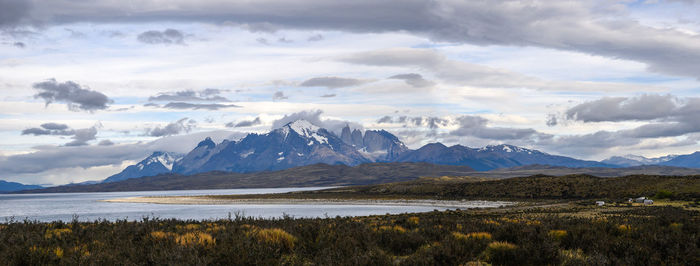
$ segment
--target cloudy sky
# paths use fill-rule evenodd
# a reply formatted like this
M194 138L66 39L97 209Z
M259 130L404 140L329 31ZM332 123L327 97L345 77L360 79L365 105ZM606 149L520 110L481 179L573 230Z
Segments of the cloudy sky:
M598 160L615 155L635 154L651 157L700 151L700 0L504 1L363 0L351 1L293 0L224 1L220 0L126 1L0 0L0 179L31 184L61 184L103 179L156 150L186 152L208 135L218 141L239 138L250 132L265 132L292 118L305 118L335 131L347 123L361 129L385 129L397 135L412 149L436 141L473 147L507 143L578 158Z

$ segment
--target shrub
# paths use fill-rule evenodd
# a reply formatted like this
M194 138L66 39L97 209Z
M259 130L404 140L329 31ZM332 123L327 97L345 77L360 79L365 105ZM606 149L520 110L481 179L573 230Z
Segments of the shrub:
M667 190L660 190L655 194L654 198L659 199L664 199L671 198L673 195L673 193Z
M548 234L548 236L552 238L557 241L559 241L564 238L567 234L567 231L565 230L550 230Z
M46 239L55 238L61 238L63 234L68 234L72 233L72 230L69 228L64 228L60 229L47 229L45 235L44 235Z
M215 244L215 240L210 234L199 232L189 232L182 235L177 236L175 239L176 243L177 243L183 246L194 246L192 245L209 246Z
M273 228L269 229L254 229L248 234L253 236L257 241L266 243L267 244L282 247L288 249L293 249L297 240L294 236L283 230L278 228Z
M489 244L486 249L483 253L484 258L488 261L495 265L518 265L517 252L517 246L513 244L506 242L497 241Z
M584 265L588 265L587 261L587 257L580 248L575 250L560 250L561 265L565 266Z
M466 234L464 234L457 232L452 232L452 236L459 240L476 239L483 240L481 239L491 240L493 236L489 233L485 232L474 232Z

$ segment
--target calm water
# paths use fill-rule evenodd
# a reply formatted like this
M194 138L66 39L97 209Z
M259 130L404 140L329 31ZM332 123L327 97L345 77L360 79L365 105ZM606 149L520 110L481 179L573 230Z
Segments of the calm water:
M285 214L295 217L309 217L362 216L388 213L393 214L411 212L428 212L436 209L441 210L448 209L443 207L409 206L353 205L257 205L249 204L227 205L181 205L138 203L123 203L101 202L99 200L140 196L176 196L199 195L244 194L279 193L294 191L323 189L317 187L311 188L250 189L167 191L124 192L70 193L40 194L0 194L0 223L6 223L9 219L20 220L26 219L42 221L71 220L76 216L80 221L92 221L100 219L115 220L119 219L138 220L146 217L170 218L204 220L209 219L226 218L231 214L240 213L246 216L269 218L281 217Z

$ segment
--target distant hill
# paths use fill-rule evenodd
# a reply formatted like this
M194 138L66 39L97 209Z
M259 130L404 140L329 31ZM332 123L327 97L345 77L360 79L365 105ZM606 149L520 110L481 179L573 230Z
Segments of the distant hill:
M665 162L661 163L663 165L681 167L685 167L700 168L700 152L696 152L692 154L675 156L674 158Z
M39 189L43 188L42 186L34 185L26 185L19 183L15 182L11 182L0 180L0 193L5 193L18 191L32 189Z
M686 200L696 200L700 198L700 176L673 176L633 175L609 178L604 178L587 175L573 175L557 176L535 175L534 176L499 179L480 179L472 177L460 178L425 178L404 182L323 190L314 192L297 192L271 195L277 198L293 197L298 198L336 198L347 197L354 198L401 197L456 199L485 199L508 200L537 199L605 199L619 201L624 201L628 198L642 196L653 197L660 191L670 192L667 197ZM234 195L229 198L243 197Z
M471 176L480 177L506 178L511 177L518 177L536 175L542 174L543 175L560 176L576 174L582 174L591 175L599 177L615 177L633 175L648 175L673 176L700 175L700 169L652 165L618 168L594 167L573 168L557 166L541 165L534 165L520 166L511 168L499 169L483 172L478 172L471 174Z
M209 172L196 174L187 176L171 173L148 177L134 178L116 182L87 185L77 185L63 186L34 190L27 190L22 193L96 192L129 191L174 190L209 189L260 188L297 187L322 186L341 186L375 184L413 180L420 177L429 176L463 176L475 172L472 168L464 166L437 165L425 163L369 163L356 166L318 164L293 168L277 171L268 171L253 173Z

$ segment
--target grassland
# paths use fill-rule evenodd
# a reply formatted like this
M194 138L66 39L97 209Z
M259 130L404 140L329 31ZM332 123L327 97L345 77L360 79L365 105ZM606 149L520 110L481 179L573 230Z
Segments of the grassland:
M116 221L38 223L29 221L12 222L0 225L0 255L4 264L15 265L63 264L68 265L122 264L239 265L392 265L456 265L482 262L497 265L698 265L700 261L700 223L697 210L670 206L621 206L598 207L567 204L551 208L468 210L348 218L294 219L289 218L268 220L239 217L215 221L191 221L146 219L136 222Z
M698 199L698 177L635 176L603 179L589 176L576 175L561 177L538 176L499 180L462 177L445 177L382 185L341 188L323 191L262 195L255 198L425 198L454 199L469 198L522 200L528 204L502 208L458 210L412 214L304 219L257 219L238 216L216 221L194 221L147 219L136 222L123 221L67 222L44 223L28 221L13 221L0 225L0 256L7 265L35 265L39 264L88 265L104 264L141 265L367 265L700 265L700 203ZM655 196L657 204L650 206L626 203L625 199L631 196ZM609 203L602 207L592 204L592 199L605 199ZM234 198L253 196L216 196Z

